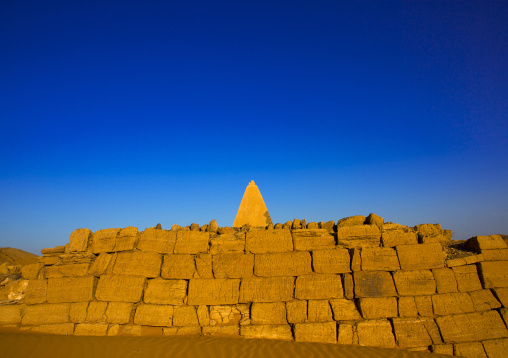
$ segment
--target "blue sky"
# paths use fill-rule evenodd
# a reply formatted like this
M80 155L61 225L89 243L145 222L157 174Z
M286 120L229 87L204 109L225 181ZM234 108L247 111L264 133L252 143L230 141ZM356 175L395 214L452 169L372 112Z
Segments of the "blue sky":
M85 227L95 230L113 227L137 226L141 230L161 223L164 228L196 222L202 225L216 218L220 226L231 226L247 183L255 179L275 223L304 217L309 221L325 221L374 212L390 221L412 226L421 223L441 223L444 228L453 230L457 239L508 232L508 3L503 1L215 1L96 1L6 1L0 6L0 244L37 253L43 248L66 244L73 229Z

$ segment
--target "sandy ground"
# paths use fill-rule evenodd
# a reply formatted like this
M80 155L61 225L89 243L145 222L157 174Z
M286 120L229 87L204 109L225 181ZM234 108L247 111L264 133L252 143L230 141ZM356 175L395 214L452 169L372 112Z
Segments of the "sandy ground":
M69 358L80 357L87 358L120 357L124 358L137 357L149 357L153 358L166 357L182 357L233 358L237 357L246 358L262 357L267 358L324 358L328 357L353 358L434 358L450 356L419 352L411 352L403 350L315 343L308 343L268 340L187 336L175 337L100 337L66 336L5 332L0 332L0 356L8 358L21 357L52 358L64 357Z

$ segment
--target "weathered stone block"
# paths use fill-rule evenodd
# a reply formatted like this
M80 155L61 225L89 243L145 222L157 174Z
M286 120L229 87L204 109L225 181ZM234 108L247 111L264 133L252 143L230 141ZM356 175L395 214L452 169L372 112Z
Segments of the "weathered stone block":
M337 343L343 345L350 345L354 344L354 337L355 335L353 329L353 325L349 323L340 323L338 326L338 339Z
M74 324L72 323L63 323L61 324L51 324L45 325L35 326L31 328L31 331L34 332L49 334L66 335L70 335L74 334Z
M453 344L438 344L432 346L432 353L448 355L453 356Z
M188 279L193 278L196 272L195 261L194 257L191 255L183 255L175 254L173 255L164 255L163 263L161 271L161 277L167 279Z
M476 265L466 265L464 266L453 267L452 270L454 271L457 283L458 291L461 292L466 292L480 290L483 288L480 282L477 270Z
M333 299L329 301L332 308L334 320L338 321L355 320L360 320L361 316L353 300L341 299Z
M82 252L87 250L89 243L90 240L92 236L92 232L88 229L77 229L71 234L70 239L70 246L69 248L70 252Z
M390 248L372 247L374 248L366 248L362 249L361 254L361 260L362 270L367 271L392 271L399 270L400 268L399 262L396 251L394 249Z
M44 264L40 263L38 263L34 264L24 265L21 269L22 276L24 279L31 280L35 280L43 277L39 277L40 271L41 273L42 268L44 268Z
M134 319L134 323L138 325L157 326L172 326L173 310L173 306L164 305L141 304L137 307Z
M0 325L15 325L20 323L21 321L22 315L22 306L20 305L7 305L5 306L0 306Z
M467 240L466 245L469 249L474 250L478 252L485 250L503 249L507 249L507 244L500 235L492 235L490 236L478 236L471 238Z
M434 308L434 313L439 316L444 316L454 314L467 313L475 311L471 297L467 293L463 292L456 293L446 293L432 296L432 304Z
M419 319L424 325L432 340L433 344L441 344L443 343L439 329L434 319L435 318L425 317L419 317Z
M143 290L145 284L146 278L138 276L105 275L100 277L96 292L96 299L101 301L131 302L135 303L141 301Z
M245 304L240 304L238 305L224 305L210 306L209 325L213 326L218 325L237 325L250 324L250 309L249 305Z
M201 327L197 326L190 326L188 327L164 327L163 330L163 335L166 336L175 336L182 335L186 336L191 335L200 335L201 333Z
M197 277L194 278L213 278L212 259L212 255L210 254L200 254L195 257L196 270L197 272Z
M495 311L487 311L483 312L477 312L439 317L435 318L442 336L445 343L456 343L478 341L489 339L503 338L508 337L508 332L499 313Z
M489 358L501 358L505 357L507 352L508 352L508 339L504 338L505 339L499 339L484 341L483 344L486 353Z
M285 340L293 340L293 337L290 325L285 324L283 325L251 325L241 326L240 331L241 336L248 338L270 339Z
M226 326L206 326L202 327L202 334L206 336L237 336L240 334L238 325L230 325Z
M496 297L501 303L503 307L508 307L508 288L494 288L493 291Z
M275 276L297 276L307 274L312 272L311 263L311 257L309 252L289 252L285 253L278 253L256 254L254 258L254 272L256 276L266 277Z
M393 317L398 317L397 301L397 297L377 297L373 298L359 298L359 305L362 316L365 319L375 319Z
M418 270L414 271L397 271L393 273L393 279L394 279L398 294L402 296L433 295L436 291L436 285L433 274L430 270Z
M47 278L68 277L74 277L83 276L87 275L90 265L89 263L83 263L79 264L59 265L49 266L45 268L45 275Z
M404 296L398 298L398 306L399 316L402 317L415 317L418 315L418 311L416 305L414 297L410 296Z
M338 245L348 248L378 247L380 243L381 233L379 229L376 225L356 225L354 226L346 226L337 228L337 239Z
M250 277L253 275L254 261L254 255L250 254L236 253L229 253L223 254L213 255L212 261L213 263L213 272L215 278L239 278Z
M94 233L92 241L92 252L95 254L111 252L114 252L116 238L121 229L117 228L115 229L106 229L100 230Z
M224 253L243 253L245 249L246 235L244 231L240 233L232 234L226 234L220 235L216 238L212 238L210 242L211 244L210 253L214 255Z
M441 244L437 243L428 243L430 244L406 245L400 245L396 247L397 252L400 264L402 270L417 270L439 268L444 267L444 257Z
M112 272L113 274L135 276L141 276L150 278L159 276L161 269L161 255L154 252L120 252L117 256Z
M204 305L200 305L197 309L197 313L198 319L200 326L208 326L210 322L209 323L210 319L209 313L208 306Z
M77 324L75 327L74 334L78 336L106 336L107 334L108 324L97 324L87 323L83 323L81 324Z
M292 300L294 289L294 277L275 277L263 278L253 277L242 279L240 290L240 302L270 302L287 301Z
M391 348L395 346L395 340L392 331L392 327L389 321L385 320L369 320L358 322L357 328L359 344L363 346L371 346Z
M26 306L24 315L21 321L22 325L42 325L46 324L67 323L69 322L69 314L70 304L66 303L60 303L58 304L45 304Z
M311 275L306 275L298 276L296 280L295 298L300 299L318 299L341 298L343 297L343 293L341 277L339 275L331 274L313 274Z
M240 279L192 279L189 281L188 300L188 305L209 305L232 304L238 303L239 295L239 291Z
M104 274L107 270L110 263L112 259L113 255L105 253L101 253L92 264L88 272L88 276L89 275L98 277Z
M259 253L287 252L293 250L293 242L291 232L285 229L275 230L266 230L248 231L246 234L246 238L245 251L258 254Z
M309 300L308 303L307 322L328 322L333 321L332 315L332 311L328 300Z
M177 235L176 242L174 249L174 254L192 254L207 253L209 247L210 233L206 232L194 231L177 231Z
M103 302L91 301L87 309L87 313L85 321L87 323L92 323L105 322L105 314L108 303L107 302Z
M285 302L280 302L268 303L254 302L251 307L251 318L252 324L271 325L276 325L287 324Z
M344 297L348 299L353 299L354 297L354 285L353 276L347 273L343 275L343 279Z
M396 338L399 346L407 348L414 347L419 347L428 346L432 344L431 338L424 325L419 318L395 318L392 320Z
M109 302L105 314L107 323L120 324L127 324L130 320L131 315L133 307L133 303L121 302Z
M335 244L335 236L327 230L323 229L300 229L298 230L293 230L292 233L294 246L294 250L301 251L308 251L321 249L334 248Z
M152 280L148 280L148 285L145 291L143 300L145 303L160 304L165 304L180 305L182 304L187 292L187 280L168 280L157 278Z
M199 326L199 323L196 310L196 307L192 306L182 306L174 308L173 319L173 326Z
M381 236L381 241L384 247L394 247L400 245L413 245L418 244L418 238L416 233L412 232L406 232L402 230L392 230L388 231L384 231Z
M295 324L294 327L295 340L302 342L312 342L333 343L337 343L337 328L335 322L328 322L326 323L305 323Z
M171 254L173 253L176 242L177 235L175 231L157 229L153 228L147 228L142 234L137 246L139 250L143 251L160 253L161 254Z
M352 249L348 251L351 253L351 270L354 271L361 271L361 250L359 249Z
M286 303L287 321L290 323L302 323L306 322L307 318L307 300L294 300L292 301L287 301Z
M414 298L417 309L420 316L424 317L433 316L434 314L433 310L433 306L431 298L433 296L415 296Z
M466 343L458 343L454 344L454 356L464 357L487 358L484 348L481 342L468 342Z
M48 279L47 294L47 302L51 303L74 302L80 302L93 300L97 278L89 276L91 277L70 277L54 278Z
M355 288L355 297L372 297L395 296L397 295L392 277L389 272L381 271L359 271L353 273Z
M470 292L468 293L471 297L474 307L476 311L482 311L496 309L501 307L501 305L498 300L497 300L489 289Z
M88 306L89 306L89 302L79 302L77 303L71 303L70 305L69 318L71 322L78 323L84 323L86 319Z
M483 284L483 288L489 288L508 287L508 261L489 261L485 262L482 262L478 264L480 274L480 278Z
M43 303L46 302L47 296L47 280L29 280L25 293L25 303L30 305L33 304Z
M312 264L313 268L316 273L346 273L351 272L350 265L350 257L349 253L347 249L333 249L329 250L318 250L312 251Z
M458 291L456 277L455 279L455 274L453 270L448 268L439 268L432 270L436 282L437 292L440 293L450 293Z
M134 249L138 240L138 236L139 232L137 227L126 227L128 228L121 229L116 238L115 243L114 252L122 251L130 251Z
M337 228L341 227L345 227L359 225L364 225L366 221L366 217L362 215L354 215L356 216L352 216L340 219L337 223Z
M496 249L494 250L482 250L482 255L485 261L504 261L508 260L508 249Z

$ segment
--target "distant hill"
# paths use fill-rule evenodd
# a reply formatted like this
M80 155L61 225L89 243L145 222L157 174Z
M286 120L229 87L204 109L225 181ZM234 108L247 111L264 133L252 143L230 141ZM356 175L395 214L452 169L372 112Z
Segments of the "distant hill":
M39 262L38 261L38 256L28 252L19 249L13 248L0 248L0 265L6 262L10 265L25 265Z

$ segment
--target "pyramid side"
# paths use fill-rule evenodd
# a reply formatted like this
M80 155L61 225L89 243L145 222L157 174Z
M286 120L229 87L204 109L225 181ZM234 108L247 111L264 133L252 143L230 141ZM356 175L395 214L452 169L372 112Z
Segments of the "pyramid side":
M260 192L256 185L248 185L245 191L232 227L240 227L246 224L249 224L253 226L266 226L273 223L271 219L264 201Z

